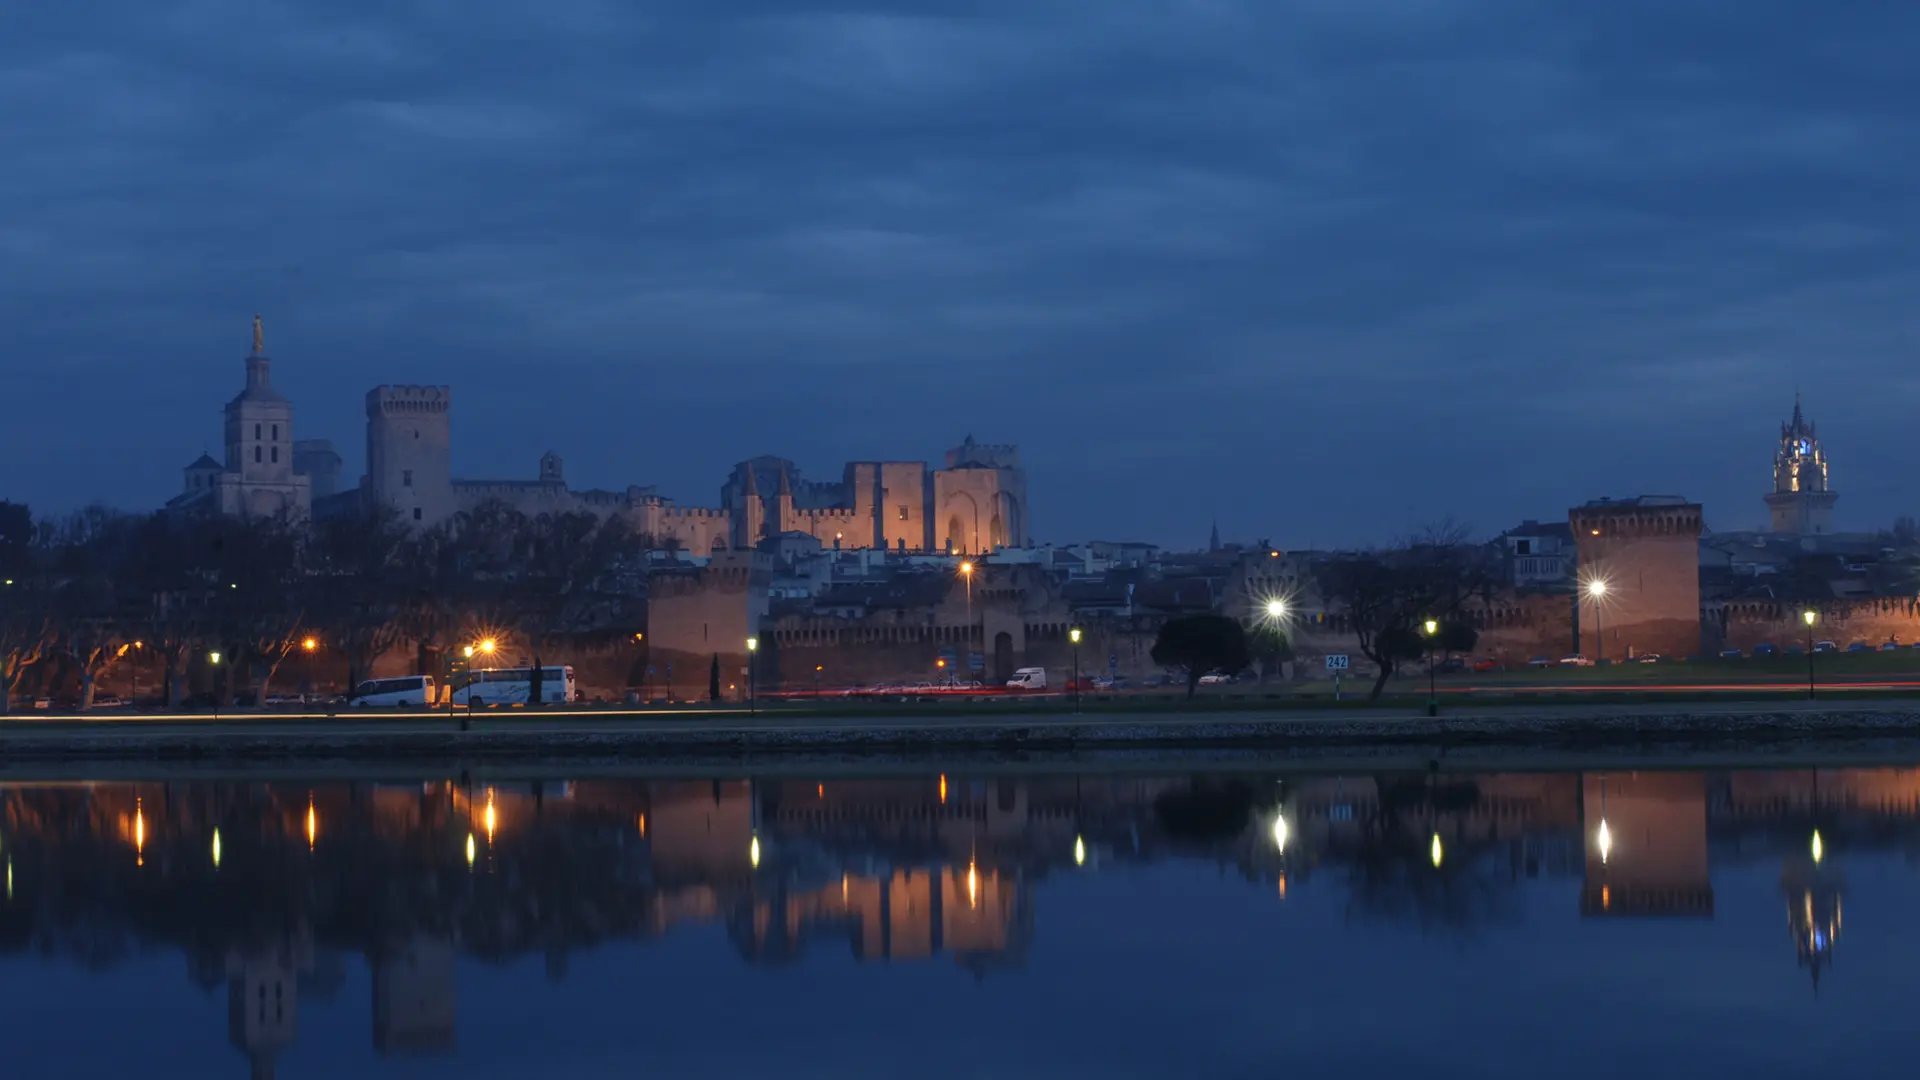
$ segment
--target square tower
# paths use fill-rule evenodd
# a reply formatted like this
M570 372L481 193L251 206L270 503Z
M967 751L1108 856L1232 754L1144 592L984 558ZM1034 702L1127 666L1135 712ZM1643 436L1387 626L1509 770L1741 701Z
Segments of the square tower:
M374 388L367 394L367 474L363 484L372 503L391 507L404 522L415 528L431 527L449 518L456 509L450 469L450 386L388 385Z
M1568 512L1577 556L1580 652L1588 657L1617 662L1629 656L1654 653L1673 658L1696 656L1701 650L1699 543L1703 508L1678 496L1642 496L1630 499L1598 499Z

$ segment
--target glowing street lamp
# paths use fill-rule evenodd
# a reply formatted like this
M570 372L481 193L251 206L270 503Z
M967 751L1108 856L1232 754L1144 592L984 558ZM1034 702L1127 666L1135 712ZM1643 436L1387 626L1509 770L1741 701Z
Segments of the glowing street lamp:
M1079 649L1083 636L1083 630L1078 627L1074 627L1069 630L1069 640L1072 647L1073 681L1072 679L1074 708L1076 713L1080 712L1081 702L1081 690L1078 659L1079 655Z
M1607 592L1606 581L1596 578L1588 582L1585 591L1593 606L1595 623L1596 647L1596 664L1604 664L1604 642L1601 616L1603 599Z
M748 699L750 715L754 715L757 709L756 700L756 665L755 661L759 643L759 637L747 637L746 644L748 655L748 666L749 688Z
M1434 651L1439 624L1435 619L1427 619L1424 624L1424 629L1427 640L1427 664L1429 671L1429 692L1428 716L1437 716L1438 709L1437 688L1435 682Z
M1808 695L1810 700L1814 699L1816 689L1814 657L1815 653L1814 630L1817 619L1817 613L1812 609L1805 609L1802 614L1803 621L1806 628L1808 671Z
M1283 621L1287 614L1287 606L1285 600L1278 598L1274 598L1269 600L1265 606L1265 613L1268 619L1275 622Z

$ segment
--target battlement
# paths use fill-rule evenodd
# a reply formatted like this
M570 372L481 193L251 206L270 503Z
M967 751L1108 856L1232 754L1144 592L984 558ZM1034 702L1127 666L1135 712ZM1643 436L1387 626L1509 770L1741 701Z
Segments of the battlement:
M724 509L698 508L680 508L655 496L646 504L650 507L656 508L663 519L681 521L710 522L725 524L730 522L732 512Z
M403 385L381 385L369 391L366 398L367 415L371 419L387 415L434 413L444 414L450 411L451 386Z
M1703 528L1703 513L1701 505L1677 496L1642 496L1637 498L1622 500L1600 499L1570 510L1568 518L1577 543L1595 538L1680 537L1698 538Z
M977 443L970 437L962 445L946 452L945 462L948 469L967 468L1019 468L1021 463L1017 444L993 444Z

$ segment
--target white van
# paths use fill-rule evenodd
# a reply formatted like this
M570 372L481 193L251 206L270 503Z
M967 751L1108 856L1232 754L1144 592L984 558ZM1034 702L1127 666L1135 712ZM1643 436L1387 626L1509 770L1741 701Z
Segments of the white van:
M1007 689L1026 690L1044 690L1047 686L1046 669L1038 667L1018 668L1006 685Z
M412 675L395 678L371 680L362 683L348 696L350 707L414 707L431 706L437 702L435 679L431 676Z

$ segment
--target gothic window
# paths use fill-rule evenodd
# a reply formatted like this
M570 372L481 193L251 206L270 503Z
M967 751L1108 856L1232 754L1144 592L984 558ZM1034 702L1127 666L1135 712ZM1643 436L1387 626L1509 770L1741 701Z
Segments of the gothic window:
M262 448L256 444L255 451L255 459L256 463L261 463L262 459Z
M413 487L413 470L403 470L402 481L404 487Z

